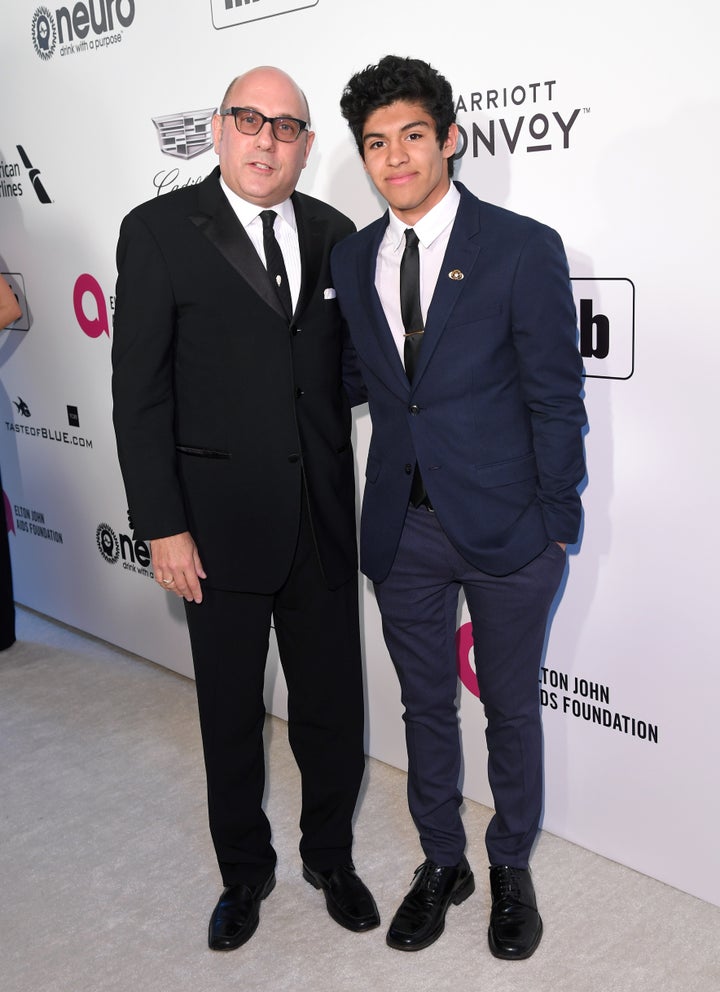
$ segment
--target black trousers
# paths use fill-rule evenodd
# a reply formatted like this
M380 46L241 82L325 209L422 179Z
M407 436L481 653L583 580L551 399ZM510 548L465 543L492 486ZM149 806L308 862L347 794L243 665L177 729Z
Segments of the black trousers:
M300 852L303 860L312 869L325 869L351 861L353 815L364 770L364 707L356 576L335 591L326 587L315 549L308 514L303 508L296 553L288 579L274 595L213 589L204 582L202 604L185 603L192 648L207 779L210 828L224 883L256 884L266 878L276 863L269 823L262 806L265 781L265 761L262 735L265 715L263 691L270 625L274 623L281 661L288 688L288 738L301 773L302 795Z

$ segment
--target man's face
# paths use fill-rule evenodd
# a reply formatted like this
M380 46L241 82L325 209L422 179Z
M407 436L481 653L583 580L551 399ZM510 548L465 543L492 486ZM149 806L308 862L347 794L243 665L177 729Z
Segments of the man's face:
M455 123L450 126L448 137L441 147L438 142L434 120L420 104L399 101L378 109L368 116L363 129L364 166L376 188L397 215L409 226L413 225L441 200L449 188L447 160L455 153L459 132Z
M303 131L295 142L280 142L274 137L270 123L265 123L258 134L253 136L240 134L231 115L223 118L216 114L212 122L215 151L218 155L222 177L230 188L242 198L265 208L278 204L290 196L307 161L315 133ZM268 117L288 116L308 120L307 108L301 93L290 78L277 69L263 68L249 72L236 81L226 105L253 109Z

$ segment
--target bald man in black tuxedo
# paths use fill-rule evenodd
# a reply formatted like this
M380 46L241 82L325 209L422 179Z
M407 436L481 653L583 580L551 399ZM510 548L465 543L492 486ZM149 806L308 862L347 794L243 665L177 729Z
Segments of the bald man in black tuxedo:
M264 810L263 685L270 626L274 625L288 689L289 739L302 774L301 851L304 879L323 891L330 916L349 930L364 931L380 924L373 897L353 870L352 818L364 769L363 734L364 709L359 634L353 461L350 405L364 399L330 277L329 256L334 244L355 229L349 220L330 206L294 190L313 143L306 99L292 79L278 69L263 66L234 79L212 124L219 167L200 184L160 197L133 210L123 222L118 247L118 280L113 352L114 415L120 460L136 535L150 540L155 579L164 588L184 598L192 648L208 784L210 825L225 888L210 920L209 944L215 951L237 948L251 937L258 924L260 903L274 887L276 856Z

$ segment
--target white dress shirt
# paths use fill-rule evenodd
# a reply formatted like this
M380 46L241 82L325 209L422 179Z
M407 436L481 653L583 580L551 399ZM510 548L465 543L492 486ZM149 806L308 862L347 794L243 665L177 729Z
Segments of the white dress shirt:
M419 242L420 284L421 307L424 323L434 293L460 200L460 194L452 182L448 191L441 201L437 204L413 226ZM404 329L400 305L400 265L405 245L404 233L408 226L390 210L388 227L379 247L375 275L375 284L402 362L404 353Z
M287 199L280 203L269 208L262 207L245 200L232 191L221 177L220 184L230 204L251 240L263 264L267 267L264 251L262 219L259 214L265 209L273 209L277 214L274 223L274 232L283 255L294 310L297 306L301 283L301 261L296 220L291 200Z

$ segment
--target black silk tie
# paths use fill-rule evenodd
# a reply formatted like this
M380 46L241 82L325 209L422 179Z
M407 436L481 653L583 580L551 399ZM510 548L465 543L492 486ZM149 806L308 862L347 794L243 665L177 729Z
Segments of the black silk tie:
M405 230L406 243L400 266L400 292L401 314L405 332L404 345L404 363L408 379L412 384L424 331L420 299L420 283L418 237L411 227Z
M400 266L400 293L401 315L405 331L404 346L404 364L408 380L412 383L416 368L424 331L420 297L420 283L418 238L412 227L405 230L406 243ZM416 463L411 487L410 502L415 507L425 506L432 510L418 465Z
M263 210L260 214L263 226L263 244L267 271L275 288L279 299L288 319L291 319L293 310L291 294L282 252L274 232L274 222L277 215L274 210Z

